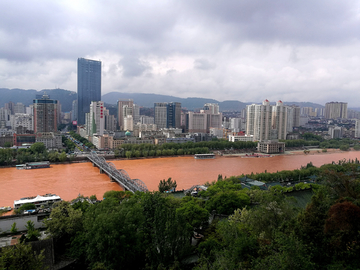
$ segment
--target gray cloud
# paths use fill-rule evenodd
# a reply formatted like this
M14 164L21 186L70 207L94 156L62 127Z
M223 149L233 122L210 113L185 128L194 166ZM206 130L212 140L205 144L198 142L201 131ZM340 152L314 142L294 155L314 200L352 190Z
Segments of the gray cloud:
M56 86L76 91L76 61L79 56L103 61L103 93L118 91L156 93L182 96L193 96L213 98L221 100L231 99L260 102L266 97L271 100L325 102L338 99L348 101L350 106L360 106L357 95L360 84L360 51L360 3L354 0L334 1L307 0L301 1L231 0L227 1L201 0L167 1L116 0L70 1L13 0L0 2L0 69L1 87L35 89L51 88Z
M125 56L119 63L122 65L123 69L123 76L128 77L136 77L141 75L147 70L151 69L151 67L146 63L142 61L135 57L127 56Z
M194 62L194 67L197 69L206 70L213 69L217 66L213 63L210 63L208 60L204 59L196 59Z

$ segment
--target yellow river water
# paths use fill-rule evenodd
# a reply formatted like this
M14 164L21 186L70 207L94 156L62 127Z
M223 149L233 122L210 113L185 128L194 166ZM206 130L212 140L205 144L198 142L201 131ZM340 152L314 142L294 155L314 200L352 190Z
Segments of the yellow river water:
M157 190L159 181L170 177L178 182L178 189L185 189L197 184L202 184L206 182L216 180L218 175L229 176L262 172L272 172L297 169L311 161L316 166L344 159L360 159L360 151L308 154L280 155L268 158L215 157L215 159L203 160L195 159L191 156L181 157L167 157L148 159L122 160L111 160L117 168L126 170L132 179L141 179L147 186L149 190ZM100 199L107 190L123 190L118 184L110 181L108 176L100 173L98 168L92 166L91 162L54 165L45 169L19 170L12 168L0 168L0 206L13 206L13 201L24 197L55 193L65 200L75 199L79 194L86 196L95 195Z

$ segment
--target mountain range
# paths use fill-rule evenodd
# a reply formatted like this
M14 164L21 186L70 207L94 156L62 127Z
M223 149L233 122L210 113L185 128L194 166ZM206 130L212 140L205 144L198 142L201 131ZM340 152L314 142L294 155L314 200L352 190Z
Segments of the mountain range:
M249 102L247 103L235 100L229 100L220 102L214 99L193 97L183 98L166 95L139 93L129 93L111 92L106 94L102 95L102 100L106 103L115 105L117 100L122 99L133 99L136 104L143 107L153 107L155 102L180 102L183 108L190 110L197 110L203 108L205 103L218 103L221 111L240 111L250 104L255 103L261 103L259 102ZM77 94L76 92L63 89L44 89L40 91L32 90L0 88L0 107L3 107L5 103L11 101L15 103L20 102L27 106L33 103L33 99L35 99L37 95L42 95L45 93L50 96L51 99L59 100L62 107L62 112L68 112L72 110L72 101L77 99ZM284 102L285 105L296 105L302 107L324 108L324 106L322 105L310 102Z

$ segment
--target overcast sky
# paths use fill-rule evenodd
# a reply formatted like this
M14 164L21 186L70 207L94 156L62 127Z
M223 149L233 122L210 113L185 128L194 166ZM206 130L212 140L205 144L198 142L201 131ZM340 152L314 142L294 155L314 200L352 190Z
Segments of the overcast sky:
M309 101L321 104L331 101L349 102L349 106L360 106L360 1L356 0L236 0L232 1L192 0L163 1L151 0L102 0L96 1L86 0L52 1L38 0L0 0L0 88L45 89L59 88L77 91L77 58L81 57L102 61L102 94L114 91L122 92L166 94L181 97L199 97L248 102L261 102L265 99L272 101Z

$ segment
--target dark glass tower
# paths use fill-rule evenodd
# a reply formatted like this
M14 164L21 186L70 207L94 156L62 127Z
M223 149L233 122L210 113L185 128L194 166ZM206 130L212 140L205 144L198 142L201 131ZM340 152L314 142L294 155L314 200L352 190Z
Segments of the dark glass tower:
M78 96L78 124L82 125L85 124L85 113L89 113L90 109L90 105L91 101L101 101L101 62L82 58L78 58L78 84L77 88Z
M181 126L181 103L177 102L172 102L167 104L167 122L166 127L169 128L180 128Z

